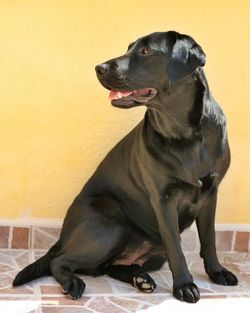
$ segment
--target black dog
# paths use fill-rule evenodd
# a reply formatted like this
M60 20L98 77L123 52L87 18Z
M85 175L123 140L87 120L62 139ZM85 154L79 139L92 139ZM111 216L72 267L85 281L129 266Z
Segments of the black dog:
M189 302L197 302L200 297L198 290L187 267L180 243L180 233L196 221L201 244L201 256L204 260L205 269L211 281L223 285L237 285L237 278L220 264L216 255L214 222L218 186L230 164L230 153L227 138L225 118L222 111L211 95L202 67L205 63L205 55L202 49L191 37L171 31L154 33L139 39L130 45L126 54L97 66L96 70L98 78L103 86L110 90L110 98L113 105L122 108L129 108L140 105L145 105L147 109L144 119L109 152L69 209L65 219L59 241L53 246L45 256L27 267L16 276L12 285L16 286L50 273L62 286L64 292L74 298L80 298L85 288L84 282L73 273L79 271L88 275L95 275L107 274L116 279L130 283L144 292L152 292L157 285L146 272L159 269L167 259L173 276L173 293L176 298Z

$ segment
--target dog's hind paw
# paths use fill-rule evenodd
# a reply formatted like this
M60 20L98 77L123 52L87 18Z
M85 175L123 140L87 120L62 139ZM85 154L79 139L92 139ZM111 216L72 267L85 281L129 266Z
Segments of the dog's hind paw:
M63 294L67 295L74 300L75 300L81 297L84 291L86 286L84 282L79 278L75 276L72 276L71 279L67 279L62 285L62 290Z
M229 286L235 286L238 284L238 280L236 276L231 272L225 269L220 270L222 271L218 271L210 272L208 274L209 278L215 283L220 285Z
M146 273L142 273L137 276L133 277L133 283L132 283L134 287L138 288L140 291L148 293L152 293L156 287L156 285L153 279Z

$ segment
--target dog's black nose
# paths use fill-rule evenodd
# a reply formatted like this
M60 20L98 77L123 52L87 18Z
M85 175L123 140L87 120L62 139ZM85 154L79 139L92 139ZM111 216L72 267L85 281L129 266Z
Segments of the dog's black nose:
M108 73L109 68L109 64L105 63L99 65L97 65L95 69L97 74L100 75L102 75L106 73L107 71Z

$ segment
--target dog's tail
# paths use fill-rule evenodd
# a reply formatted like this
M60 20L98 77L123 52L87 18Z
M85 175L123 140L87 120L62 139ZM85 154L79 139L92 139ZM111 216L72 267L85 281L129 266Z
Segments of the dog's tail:
M13 286L18 286L26 283L35 279L46 275L50 275L50 271L49 266L51 261L58 255L60 248L60 241L58 241L55 245L51 247L47 254L42 257L33 263L24 268L24 269L17 274L13 282Z

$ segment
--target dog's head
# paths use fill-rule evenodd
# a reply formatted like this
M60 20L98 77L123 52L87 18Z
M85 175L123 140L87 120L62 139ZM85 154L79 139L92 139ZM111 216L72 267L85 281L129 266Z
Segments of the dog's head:
M201 47L189 36L172 31L167 32L159 32L148 35L137 40L129 45L127 52L123 55L96 66L96 71L98 79L104 87L110 90L110 95L111 103L115 106L123 108L128 108L140 105L147 105L168 86L186 78L194 73L198 67L204 66L205 62L205 55Z

